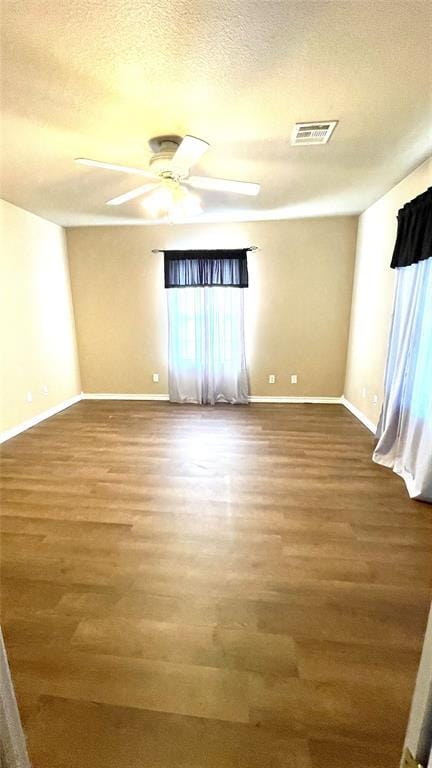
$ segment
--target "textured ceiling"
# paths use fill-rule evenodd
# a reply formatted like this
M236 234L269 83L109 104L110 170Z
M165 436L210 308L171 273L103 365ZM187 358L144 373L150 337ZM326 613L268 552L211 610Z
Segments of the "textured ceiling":
M259 182L263 188L257 198L203 192L204 220L261 219L360 212L432 152L432 6L427 0L298 0L170 0L2 0L2 182L0 193L5 199L63 225L146 222L139 200L114 209L104 206L104 201L143 183L141 178L75 165L72 158L80 156L145 167L149 159L148 138L160 133L194 134L211 142L211 148L193 172ZM340 122L329 145L293 148L288 141L294 122L337 118Z

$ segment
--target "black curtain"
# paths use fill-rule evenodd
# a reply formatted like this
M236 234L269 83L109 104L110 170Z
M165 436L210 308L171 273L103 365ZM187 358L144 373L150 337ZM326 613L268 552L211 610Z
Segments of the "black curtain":
M391 268L405 267L426 259L432 256L432 186L422 194L418 196L401 208L398 213L398 223L397 236L391 264Z
M242 249L218 250L172 250L164 251L165 288L208 286L227 286L243 288L248 286L247 248Z

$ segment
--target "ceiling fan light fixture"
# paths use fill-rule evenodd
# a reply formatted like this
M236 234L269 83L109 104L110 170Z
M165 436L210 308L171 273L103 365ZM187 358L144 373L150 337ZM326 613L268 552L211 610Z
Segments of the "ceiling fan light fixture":
M182 188L178 182L167 179L164 180L159 188L144 198L141 204L146 213L153 218L164 218L179 221L185 218L193 217L202 213L202 209L200 200L198 196Z
M168 210L172 207L173 202L172 191L166 184L162 184L159 188L155 190L144 198L141 204L146 213L153 218L159 218Z
M183 197L175 204L172 213L172 219L179 220L197 216L203 213L200 199L197 195L187 192L181 196Z

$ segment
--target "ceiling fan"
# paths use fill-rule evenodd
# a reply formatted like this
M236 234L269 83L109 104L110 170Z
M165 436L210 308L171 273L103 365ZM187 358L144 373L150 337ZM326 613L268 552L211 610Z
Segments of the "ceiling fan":
M260 185L255 183L202 176L189 175L190 170L209 147L208 142L187 134L184 138L172 135L156 137L150 140L149 144L153 152L149 162L149 169L144 169L120 165L84 158L77 158L75 162L85 165L144 177L147 181L145 184L107 201L106 205L117 206L141 196L146 196L144 204L151 213L157 213L164 209L183 208L183 212L194 213L200 212L199 198L188 192L188 188L241 194L254 196L260 192Z

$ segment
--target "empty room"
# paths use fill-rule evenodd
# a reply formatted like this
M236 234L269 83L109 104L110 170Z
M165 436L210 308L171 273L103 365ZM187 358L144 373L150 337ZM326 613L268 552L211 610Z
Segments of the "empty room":
M5 0L1 4L0 503L1 509L0 766L6 768L432 768L432 3L422 0Z

